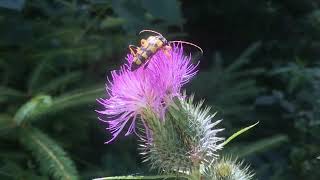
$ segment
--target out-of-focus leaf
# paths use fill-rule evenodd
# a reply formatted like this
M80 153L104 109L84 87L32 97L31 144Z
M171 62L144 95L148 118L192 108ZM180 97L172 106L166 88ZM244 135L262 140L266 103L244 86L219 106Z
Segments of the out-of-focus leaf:
M105 19L101 22L100 28L101 27L102 29L109 28L114 28L124 25L126 22L126 20L122 18L109 17Z
M43 76L45 69L48 65L48 62L44 60L45 61L40 62L34 69L29 79L28 86L28 92L32 92L34 88L37 88L35 87L39 86L41 77Z
M183 19L180 4L180 2L176 0L164 0L158 1L142 0L142 5L154 18L163 20L167 23L171 25L176 25L181 26L183 23Z
M1 0L0 3L0 7L2 7L15 10L19 10L19 11L24 7L25 1L26 0Z
M215 53L214 59L215 63L210 69L209 71L203 71L198 74L193 81L191 85L192 92L197 92L196 95L200 93L201 97L206 97L206 102L219 109L219 112L223 112L224 118L236 120L236 116L243 118L239 115L243 114L253 108L249 101L253 102L258 93L262 91L262 87L258 87L254 77L266 71L262 68L244 68L245 63L251 62L249 56L253 54L260 47L261 43L257 42L252 45L245 50L236 60L227 67L223 67L222 64L223 60L220 53Z
M63 179L70 180L74 180L78 179L78 174L75 166L73 162L67 155L65 151L55 141L50 138L45 134L39 130L35 128L29 127L25 127L20 129L21 133L20 136L20 142L27 150L31 151L33 155L37 160L40 164L40 169L44 174L51 175L54 179L58 180Z
M81 46L83 47L79 47L65 48L67 47L51 49L47 51L40 52L36 54L33 55L35 59L36 58L43 58L47 60L49 60L56 57L63 56L72 56L76 57L83 52L92 51L94 51L97 47L98 46L94 45L90 44L92 45Z
M4 59L0 58L0 86L7 83L9 79L8 80L9 75L9 71L10 71L8 64L6 63ZM1 20L1 15L0 17L0 22Z
M23 167L22 165L15 162L11 160L5 160L5 161L1 163L0 170L0 179L17 180L27 179L38 180L48 180L48 178L44 176L40 176L38 175L30 168Z
M258 50L262 43L260 42L256 42L254 43L245 50L234 62L235 63L233 63L227 68L226 69L227 72L231 72L237 69L241 66L248 62L249 62L250 58L250 56Z
M145 15L145 10L141 5L141 1L139 0L112 0L112 7L115 12L120 18L124 19L128 22L123 25L127 32L135 34L137 32L144 28L149 26L149 24L146 20Z
M40 93L49 93L53 91L55 91L62 87L67 85L70 83L77 81L81 79L83 73L80 71L76 71L78 72L72 72L65 74L60 77L58 77L55 79L54 79L46 84L45 84L34 90L35 92Z
M5 87L0 87L0 103L3 102L4 102L15 99L20 99L26 97L23 93L17 90L11 88Z
M17 159L21 160L27 157L28 155L28 154L17 149L17 150L8 149L2 148L0 151L0 158L3 159L5 158L10 159L19 160Z
M44 109L48 107L52 104L52 100L51 96L44 95L40 95L33 98L29 101L20 107L18 111L16 113L13 119L14 119L14 121L17 125L21 125L26 120L34 114L38 114L36 113L42 110L40 109Z
M16 127L16 124L14 122L12 117L6 114L0 114L0 135L1 135L9 131L15 127Z
M65 94L59 97L53 99L53 100L50 106L47 106L38 110L31 114L28 118L33 120L37 120L44 116L58 113L61 111L67 110L69 108L77 107L83 105L87 105L89 106L95 104L96 99L103 96L105 89L100 87L95 87L97 88L88 89L81 91L79 91L75 93Z
M229 148L227 151L229 155L229 153L235 155L240 158L243 157L253 154L264 152L276 147L284 144L288 142L289 140L288 136L280 134L279 135L275 135L271 137L260 140L257 141L249 144L243 145L236 145L228 147Z

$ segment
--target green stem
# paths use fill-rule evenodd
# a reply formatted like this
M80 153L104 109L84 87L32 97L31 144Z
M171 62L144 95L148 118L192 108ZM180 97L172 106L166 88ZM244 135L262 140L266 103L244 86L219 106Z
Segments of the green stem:
M199 165L195 165L191 172L190 176L190 180L201 180L200 166Z
M126 179L130 180L129 179L133 180L138 179L160 179L175 178L179 177L187 179L190 179L190 177L185 175L156 175L152 176L119 176L107 177L97 178L92 180L113 180Z

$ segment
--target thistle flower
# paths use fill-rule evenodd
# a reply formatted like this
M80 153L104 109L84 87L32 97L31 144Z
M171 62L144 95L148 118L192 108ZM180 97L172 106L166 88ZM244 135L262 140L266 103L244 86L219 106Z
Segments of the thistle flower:
M107 119L99 118L101 120L108 123L109 127L107 128L111 133L113 137L108 141L106 143L113 141L121 133L128 123L130 124L128 129L124 135L128 135L135 132L137 119L140 118L145 126L146 132L149 132L148 128L145 122L147 113L154 113L156 117L163 121L165 117L166 108L172 101L174 97L179 97L181 94L181 87L188 82L196 73L196 67L198 66L191 63L191 56L185 56L181 45L175 45L169 53L169 56L161 50L152 56L148 65L145 69L142 67L135 71L130 71L130 66L133 60L133 56L130 53L127 57L127 63L120 68L120 70L111 72L111 80L108 80L106 91L108 96L106 99L100 98L97 101L104 106L104 110L96 111L102 115L105 115Z

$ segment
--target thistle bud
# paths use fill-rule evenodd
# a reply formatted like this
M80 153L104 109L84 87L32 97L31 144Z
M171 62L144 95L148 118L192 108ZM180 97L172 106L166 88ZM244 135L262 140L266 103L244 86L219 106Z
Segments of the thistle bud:
M145 161L150 162L152 168L160 170L162 172L182 172L188 174L196 173L195 170L198 171L201 164L208 166L214 162L218 156L217 151L223 147L218 144L224 138L217 137L217 133L223 129L213 129L220 121L220 120L212 122L215 114L210 114L210 108L206 107L203 107L203 102L194 105L193 100L193 96L186 98L186 93L183 96L175 99L169 106L164 121L160 121L154 116L149 116L147 122L150 135L148 136L151 138L146 138L141 145L142 154L145 156Z
M220 159L211 166L205 168L205 171L203 177L204 180L249 180L253 179L254 174L249 170L249 166L247 165L242 165L245 164L241 161L238 161L229 157L225 157L227 158L222 158Z

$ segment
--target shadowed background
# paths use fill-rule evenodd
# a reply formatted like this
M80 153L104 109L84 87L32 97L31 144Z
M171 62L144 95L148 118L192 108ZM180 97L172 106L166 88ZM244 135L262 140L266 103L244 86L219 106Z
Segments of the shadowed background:
M110 71L118 68L125 60L129 44L139 45L141 38L146 38L149 34L137 35L141 29L152 29L161 33L169 40L182 40L194 43L202 47L205 53L201 57L196 48L185 46L186 52L191 52L196 60L200 59L200 72L186 87L188 94L195 93L197 100L204 99L224 121L218 126L226 129L220 136L227 137L244 127L260 121L259 125L239 137L222 150L220 154L232 154L249 163L259 179L283 180L288 179L316 179L320 177L320 144L320 121L319 116L320 80L320 3L315 0L286 0L282 1L268 0L205 0L201 1L181 0L166 0L158 1L135 0L0 0L0 179L87 179L104 176L154 174L148 170L148 164L142 163L137 148L137 138L133 135L126 137L122 136L112 144L103 145L110 138L105 124L98 121L94 110L102 108L94 99L106 96L104 86Z

